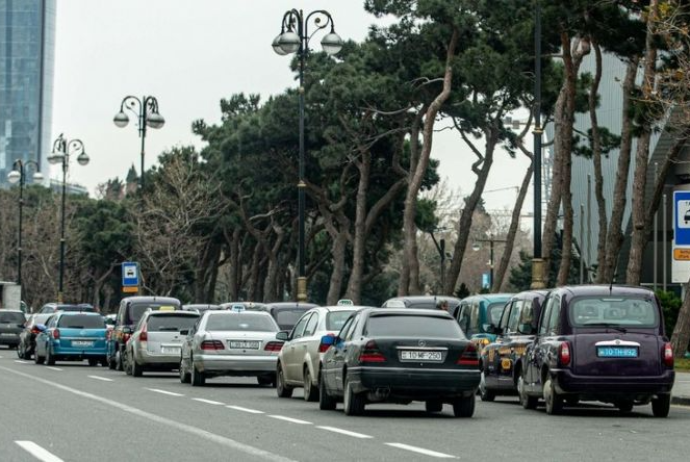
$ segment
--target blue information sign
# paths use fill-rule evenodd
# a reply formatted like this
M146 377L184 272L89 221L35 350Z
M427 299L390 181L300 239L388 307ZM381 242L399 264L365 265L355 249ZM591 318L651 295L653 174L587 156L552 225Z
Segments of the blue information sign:
M135 262L122 262L122 287L134 287L139 285L139 277L138 264Z
M690 246L690 191L683 191L679 190L673 192L674 202L674 228L675 246Z
M482 274L482 288L485 289L490 289L491 284L490 279L490 273L487 272Z

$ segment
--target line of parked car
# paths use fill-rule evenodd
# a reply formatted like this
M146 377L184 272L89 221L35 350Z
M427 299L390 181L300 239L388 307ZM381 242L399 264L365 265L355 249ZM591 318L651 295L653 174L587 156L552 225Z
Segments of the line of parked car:
M440 412L447 403L458 417L473 416L477 390L483 401L493 401L498 395L517 395L523 407L531 410L543 398L548 414L557 414L581 401L601 401L615 405L621 412L630 412L635 405L651 404L654 416L667 417L674 378L672 349L664 331L663 313L653 292L644 288L590 285L508 294L489 294L462 298L426 296L392 298L378 308L342 304L326 307L294 303L262 304L239 302L217 305L181 305L178 299L162 297L130 297L123 299L115 316L108 321L88 305L46 306L29 320L17 338L18 356L40 364L69 359L87 360L92 367L100 363L138 377L147 371L178 370L180 381L197 387L218 376L256 376L259 385L275 386L278 398L290 398L295 388L304 388L304 400L318 403L321 410L332 410L342 401L346 415L362 415L367 404L425 402L427 412ZM0 343L8 341L3 330L7 314L0 313Z

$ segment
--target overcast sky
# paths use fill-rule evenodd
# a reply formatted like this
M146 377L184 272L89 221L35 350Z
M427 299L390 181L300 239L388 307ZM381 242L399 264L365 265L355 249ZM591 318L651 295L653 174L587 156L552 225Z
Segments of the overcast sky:
M162 151L177 145L201 145L190 129L193 120L203 119L212 124L220 121L219 100L238 92L259 93L264 99L294 85L293 76L289 69L289 58L276 55L270 46L279 29L283 13L289 8L301 8L307 11L319 8L328 9L334 18L337 32L345 39L363 40L375 18L366 13L360 0L321 1L245 0L119 0L115 1L59 0L57 6L53 125L53 138L63 131L68 138L81 138L92 161L85 168L74 162L71 167L70 180L87 186L92 193L97 185L117 176L123 179L132 163L139 171L140 143L133 119L125 129L117 128L111 121L126 95L155 95L167 124L160 130L148 129L146 141L146 168L150 167ZM474 158L457 133L448 130L438 133L434 142L432 156L440 160L440 172L453 188L461 188L464 195L470 193L476 178L469 168ZM519 185L528 163L522 159L513 160L503 153L499 153L493 166L484 197L489 209L502 209L512 206L516 196L515 190L490 191ZM522 213L532 212L532 200L528 198ZM53 167L52 176L57 177L59 172Z

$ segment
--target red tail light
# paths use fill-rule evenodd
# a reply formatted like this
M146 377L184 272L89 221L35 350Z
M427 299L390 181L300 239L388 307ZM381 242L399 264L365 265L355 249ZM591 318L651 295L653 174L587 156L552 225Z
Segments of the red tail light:
M148 340L147 330L147 326L145 323L139 335L139 340L143 342Z
M131 335L132 334L122 334L122 342L126 344L129 339Z
M266 343L266 344L264 348L265 351L277 352L281 351L282 348L284 343L282 342L273 341Z
M223 350L224 348L223 344L221 341L217 340L206 340L201 343L201 349L204 350Z
M476 346L473 342L469 342L457 362L458 365L471 366L479 366L479 357Z
M330 348L331 344L320 343L319 346L319 350L318 348L319 353L324 353ZM330 337L335 337L335 335L330 333L326 335Z
M31 330L32 335L33 334L37 334L36 335L40 333L40 331L36 328L34 326Z
M668 342L664 344L663 353L663 360L665 365L672 368L674 365L674 358L671 343Z
M379 349L376 343L372 340L367 343L361 353L360 352L359 361L361 363L381 363L386 361L384 356Z
M54 339L59 339L60 337L60 333L58 328L54 329L52 335Z
M568 366L571 361L571 350L569 342L562 342L559 346L559 362L561 366Z

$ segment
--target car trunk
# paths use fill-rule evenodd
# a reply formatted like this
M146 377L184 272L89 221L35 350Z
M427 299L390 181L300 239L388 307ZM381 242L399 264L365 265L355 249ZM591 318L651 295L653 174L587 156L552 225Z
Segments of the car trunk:
M440 339L429 339L411 338L379 337L366 342L360 353L360 357L370 357L377 350L385 356L385 361L366 361L368 365L380 364L381 366L411 368L457 368L459 360L470 343L468 340Z
M661 350L662 346L657 335L651 333L629 332L610 332L606 333L579 333L573 336L573 351L572 369L574 374L586 376L653 376L661 374Z
M60 341L63 346L77 349L84 348L105 348L105 328L95 329L88 329L59 327Z
M240 356L266 356L277 355L277 351L274 352L263 350L268 342L275 341L276 332L240 331L214 331L207 334L206 340L220 340L226 350L214 351L218 354L226 354Z

